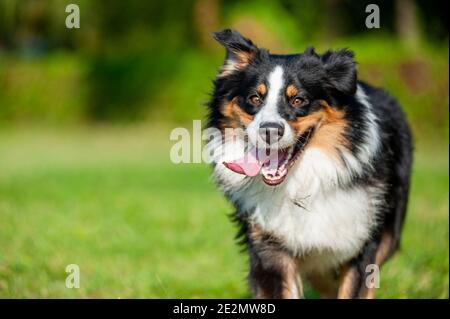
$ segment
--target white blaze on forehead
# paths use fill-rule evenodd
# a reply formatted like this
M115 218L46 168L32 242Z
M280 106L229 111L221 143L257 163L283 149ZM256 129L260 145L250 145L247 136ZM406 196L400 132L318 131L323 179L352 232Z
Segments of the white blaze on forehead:
M283 72L283 68L280 66L276 66L273 71L269 74L268 79L268 93L263 107L257 116L262 121L273 121L280 120L280 116L277 109L279 97L282 89L284 85Z
M276 66L267 77L268 94L260 111L256 115L254 119L247 129L248 136L253 145L257 145L259 138L259 131L260 125L264 122L277 122L285 126L285 131L283 137L278 142L278 147L283 148L292 145L295 141L295 136L287 121L282 117L278 111L278 106L283 93L283 89L285 85L284 74L284 69L280 66Z

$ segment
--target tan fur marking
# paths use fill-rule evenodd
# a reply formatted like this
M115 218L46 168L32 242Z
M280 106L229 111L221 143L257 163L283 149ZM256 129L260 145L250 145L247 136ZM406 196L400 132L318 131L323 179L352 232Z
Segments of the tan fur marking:
M259 84L256 89L257 93L262 96L265 96L267 92L267 88L265 84Z
M288 87L286 89L286 96L290 98L294 97L298 94L298 90L295 86L291 84L292 85L288 85Z
M330 107L325 101L321 101L322 109L306 117L301 117L294 121L290 121L291 125L296 132L298 136L310 128L315 127L315 132L309 143L309 147L316 147L321 149L333 156L338 158L338 155L336 151L336 147L349 147L348 142L344 137L344 133L348 124L344 117L344 112Z
M246 63L248 66L248 64L250 61L255 55L255 53L253 52L247 52L242 51L238 52L235 52L236 55L239 61L243 62L241 63Z
M220 77L228 76L236 71L245 69L249 64L252 59L254 58L255 54L254 52L244 52L240 51L238 52L234 52L235 56L233 59L229 59L225 61L225 63L222 68L220 73L219 76Z
M237 103L237 98L234 99L224 104L221 111L225 118L226 119L221 128L222 129L229 127L229 128L233 128L246 127L253 120L253 116L245 112Z
M354 283L356 279L356 270L347 266L344 266L341 271L340 284L338 292L338 299L349 299L353 297Z
M361 286L355 285L355 281L358 278L356 269L345 265L341 270L340 284L338 294L338 299L348 299L355 298L355 289L357 289L356 298L367 299L375 299L375 288L369 288L365 285Z
M283 286L282 299L291 299L304 298L303 288L301 280L296 268L295 269L296 264L289 260L289 266L285 269L287 269L287 275L284 281Z
M377 265L382 265L389 257L390 256L393 242L393 239L391 234L385 231L382 235L381 240L376 253L375 261Z
M382 235L375 257L375 264L380 267L390 256L392 252L393 238L391 233L385 231ZM375 288L364 288L361 295L361 298L370 299L375 299Z

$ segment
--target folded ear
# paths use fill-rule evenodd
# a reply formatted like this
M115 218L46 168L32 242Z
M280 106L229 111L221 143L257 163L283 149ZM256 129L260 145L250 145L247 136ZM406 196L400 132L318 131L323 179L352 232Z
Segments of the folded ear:
M257 54L259 49L252 43L252 41L244 37L238 32L230 29L226 29L221 31L213 33L214 39L224 46L226 50L226 56L224 66L222 67L221 76L225 76L230 74L236 71L245 69L248 66L252 59L254 59Z
M353 52L346 49L335 51L328 51L322 56L322 60L327 76L330 87L343 95L351 95L355 94L357 85L357 79L356 64Z

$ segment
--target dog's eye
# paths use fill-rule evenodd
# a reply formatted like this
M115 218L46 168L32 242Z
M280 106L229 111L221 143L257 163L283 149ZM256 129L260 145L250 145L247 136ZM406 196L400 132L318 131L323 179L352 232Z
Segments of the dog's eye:
M262 102L261 98L257 95L251 95L249 98L249 103L253 105L254 106L259 106L263 103Z
M299 97L295 97L291 99L290 104L294 107L299 107L307 103L307 100L303 98Z

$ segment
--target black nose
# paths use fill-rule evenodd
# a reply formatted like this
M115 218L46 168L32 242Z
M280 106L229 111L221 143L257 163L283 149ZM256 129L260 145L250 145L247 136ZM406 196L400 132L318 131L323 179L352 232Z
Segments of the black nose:
M274 122L264 122L260 124L259 133L262 139L266 142L270 144L276 142L280 140L284 133L284 125L280 123Z

